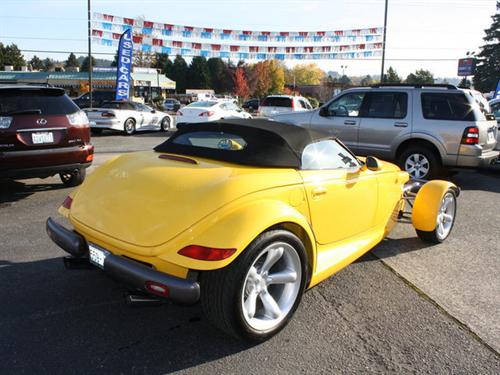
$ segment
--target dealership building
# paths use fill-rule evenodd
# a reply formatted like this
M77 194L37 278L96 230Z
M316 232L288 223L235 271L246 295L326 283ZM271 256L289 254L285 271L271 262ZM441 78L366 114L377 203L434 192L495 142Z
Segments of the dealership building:
M0 83L8 84L11 83L33 83L48 84L65 89L69 95L75 97L89 91L89 77L88 72L69 72L65 71L57 72L10 71L0 71ZM155 69L137 68L131 73L133 95L137 97L150 97L154 98L161 94L168 92L174 92L176 87L176 83ZM94 91L103 90L114 90L116 86L116 70L112 69L108 69L104 71L97 70L92 72L93 87Z

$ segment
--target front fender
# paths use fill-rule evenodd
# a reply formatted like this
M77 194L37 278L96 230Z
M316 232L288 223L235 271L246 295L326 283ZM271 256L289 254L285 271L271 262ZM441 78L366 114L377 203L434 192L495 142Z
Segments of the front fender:
M412 212L412 223L415 229L428 232L435 230L437 223L437 216L443 197L448 190L453 190L458 197L460 189L455 185L449 181L437 180L432 180L423 185L418 192L415 199Z
M233 262L256 237L270 227L284 223L292 223L301 227L307 235L309 243L303 245L307 248L312 249L312 259L309 260L314 270L316 250L314 236L307 219L298 210L282 201L269 199L247 202L237 207L227 208L219 212L214 213L197 224L191 229L171 241L168 247L172 249L180 249L191 244L217 248L235 248L236 252L229 258L219 261L205 261L193 259L180 255L175 251L168 251L157 256L166 261L194 270L212 270L222 268Z

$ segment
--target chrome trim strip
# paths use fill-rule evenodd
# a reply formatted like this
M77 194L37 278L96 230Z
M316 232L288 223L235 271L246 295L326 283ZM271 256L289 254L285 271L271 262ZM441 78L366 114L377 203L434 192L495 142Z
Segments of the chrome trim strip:
M24 129L18 129L17 131L18 133L23 132L41 132L46 131L63 130L68 128L62 127L55 127L53 128L42 128Z

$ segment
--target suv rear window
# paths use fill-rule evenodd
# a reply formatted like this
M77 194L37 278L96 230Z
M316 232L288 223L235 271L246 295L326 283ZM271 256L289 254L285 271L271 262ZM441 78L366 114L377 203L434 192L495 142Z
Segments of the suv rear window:
M260 106L279 107L292 107L292 100L291 98L281 97L268 97L264 99L264 100L260 105Z
M79 107L65 94L63 90L55 89L17 89L0 89L0 115L30 114L53 115L65 115L74 113L79 111Z
M438 120L469 121L475 121L474 110L464 94L458 93L421 93L422 108L422 112L425 119Z

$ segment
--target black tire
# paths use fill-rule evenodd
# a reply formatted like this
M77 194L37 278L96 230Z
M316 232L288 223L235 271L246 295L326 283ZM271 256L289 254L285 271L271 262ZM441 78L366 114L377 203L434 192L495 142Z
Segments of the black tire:
M165 132L169 131L171 126L171 121L169 117L167 116L163 118L161 122L161 130Z
M126 135L132 135L135 133L136 129L136 123L134 119L132 118L128 118L124 123L124 131Z
M104 129L98 128L91 128L91 134L94 135L98 135L102 134L103 130Z
M440 235L438 230L438 226L432 231L424 231L416 229L417 236L422 240L429 243L436 244L441 243L447 239L451 233L455 222L456 216L456 210L457 206L456 193L452 189L448 189L448 191L444 194L443 199L447 196L452 197L453 201L453 209L452 211L453 219L450 224L451 224L445 236Z
M398 164L402 170L406 170L412 178L430 180L434 179L440 175L442 168L440 157L430 148L424 145L413 145L402 152L398 159ZM408 168L407 161L418 159L419 157L422 162L419 169L414 171ZM422 172L426 167L428 171L423 175Z
M277 333L285 327L299 305L307 279L306 254L304 246L299 238L290 232L283 230L271 230L260 235L229 265L221 269L205 272L200 275L201 293L201 303L205 314L210 322L226 333L234 337L256 342L264 341ZM255 261L268 246L277 242L290 244L300 258L301 276L299 289L291 308L278 324L270 329L259 331L250 326L245 320L242 303L242 294L247 274Z
M68 187L74 187L79 185L84 181L86 174L86 170L85 168L81 168L76 171L70 171L64 172L59 174L61 180L64 185Z

